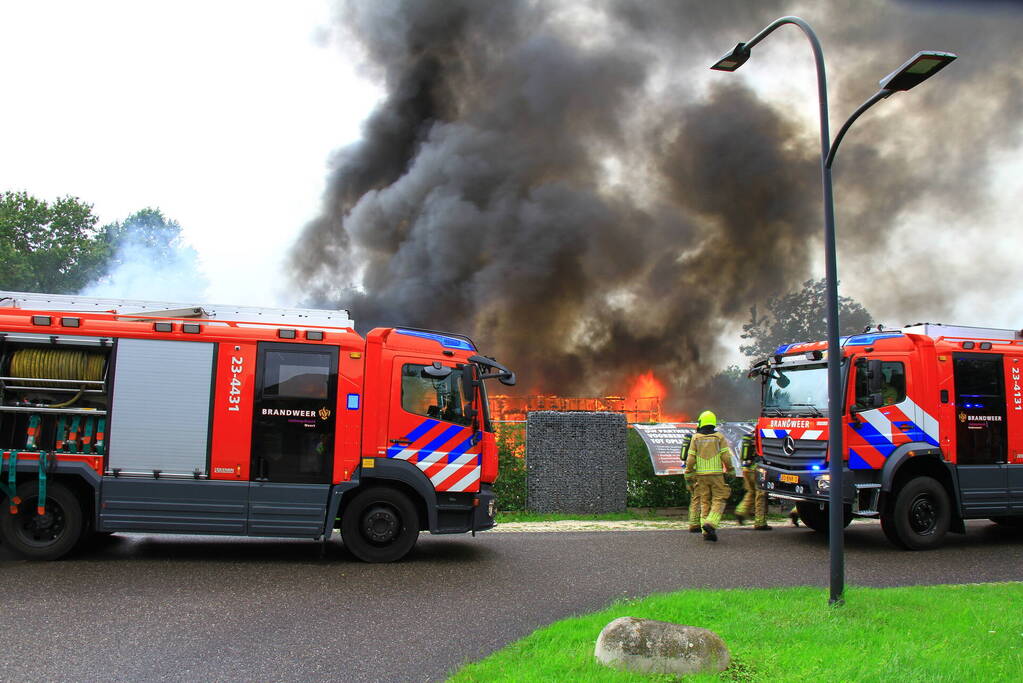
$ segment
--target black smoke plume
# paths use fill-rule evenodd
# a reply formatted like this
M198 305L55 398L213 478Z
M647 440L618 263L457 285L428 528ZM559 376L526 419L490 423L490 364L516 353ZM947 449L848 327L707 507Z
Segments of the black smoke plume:
M800 13L818 28L831 69L832 128L875 91L877 80L920 48L959 51L963 58L935 78L943 82L885 101L850 134L835 169L843 285L884 277L876 301L919 302L952 282L922 284L879 263L906 213L927 209L960 214L984 206L984 169L995 150L1019 143L1020 71L1007 68L986 74L984 63L1014 42L1003 12L966 13L945 2L935 11L918 4L842 0L837 2L626 0L585 1L353 0L339 5L339 24L364 53L367 68L386 86L386 96L364 125L364 140L337 153L322 214L306 228L289 257L295 281L310 303L348 308L362 330L381 325L421 326L470 334L482 349L517 369L522 390L572 395L622 392L629 378L650 369L678 390L690 411L706 399L705 379L722 365L721 335L747 318L750 305L819 276L822 226L819 132L812 105L801 108L756 85L756 76L782 73L794 63L794 74L813 82L809 46L792 26L763 42L740 74L708 72L709 63L780 15Z

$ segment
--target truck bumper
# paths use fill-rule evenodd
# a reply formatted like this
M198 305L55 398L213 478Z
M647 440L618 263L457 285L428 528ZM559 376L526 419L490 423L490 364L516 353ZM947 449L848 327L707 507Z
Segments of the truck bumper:
M809 501L826 504L830 498L830 478L827 471L790 470L767 464L761 463L757 465L756 473L758 485L768 493L770 497L796 501ZM851 504L853 497L852 472L846 467L843 471L843 501Z
M490 484L483 484L479 493L461 493L457 494L439 493L436 510L437 524L430 528L431 534L455 534L487 530L494 527L495 496Z
M797 502L804 501L826 504L830 502L831 484L828 471L791 470L760 462L757 466L756 473L758 486L767 492L770 497ZM881 470L852 470L844 468L842 477L843 485L842 500L845 505L849 505L853 514L857 516L870 517L877 517L881 483Z
M487 484L483 484L478 495L479 504L475 506L473 520L473 532L491 529L495 526L495 519L496 497L491 487Z

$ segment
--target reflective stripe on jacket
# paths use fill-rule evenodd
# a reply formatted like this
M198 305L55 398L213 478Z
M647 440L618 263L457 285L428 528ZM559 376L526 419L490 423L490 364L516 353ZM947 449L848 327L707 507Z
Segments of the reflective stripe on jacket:
M731 451L727 442L720 433L715 432L710 434L702 434L698 433L693 436L686 465L686 472L700 474L719 474L733 471Z

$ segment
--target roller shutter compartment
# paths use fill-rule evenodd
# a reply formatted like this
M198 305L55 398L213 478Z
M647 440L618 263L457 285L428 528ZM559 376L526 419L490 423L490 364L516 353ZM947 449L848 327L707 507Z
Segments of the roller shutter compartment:
M207 475L211 390L215 345L210 343L154 340L120 339L117 343L109 440L110 448L108 468L121 470L125 474L144 474L159 470L162 475Z

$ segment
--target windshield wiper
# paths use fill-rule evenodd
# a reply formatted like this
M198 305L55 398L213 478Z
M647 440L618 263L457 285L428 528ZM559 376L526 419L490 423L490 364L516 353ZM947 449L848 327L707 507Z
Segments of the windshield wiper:
M791 403L790 406L795 407L806 408L810 408L813 412L810 414L816 417L822 417L823 414L815 405L806 403Z
M765 416L782 416L785 414L780 408L774 407L764 407L763 412ZM774 411L773 414L768 411Z

